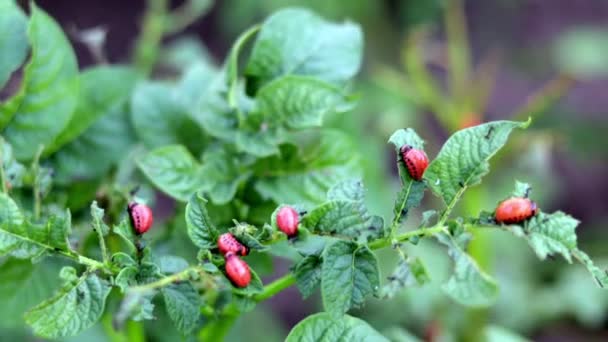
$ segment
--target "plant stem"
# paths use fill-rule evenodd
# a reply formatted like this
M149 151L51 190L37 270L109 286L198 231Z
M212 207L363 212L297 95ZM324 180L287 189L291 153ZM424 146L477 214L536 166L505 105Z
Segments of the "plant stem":
M379 249L383 248L388 247L395 243L405 241L413 237L420 236L426 236L435 234L441 232L445 230L444 224L438 224L434 226L429 228L421 228L398 235L393 238L382 239L374 241L367 246L371 249Z
M40 170L39 161L42 153L44 149L44 145L40 145L31 166L32 172L34 173L33 196L34 194L34 219L39 221L41 213L41 206L40 185L40 176L39 178Z
M145 14L143 20L141 32L136 44L135 50L134 63L139 71L145 75L149 74L152 70L157 59L160 43L166 28L168 2L165 0L148 0Z
M6 176L4 170L4 141L0 136L0 181L2 184L2 192L6 194L8 191L6 181Z
M295 277L291 273L287 273L287 274L277 279L269 284L265 286L263 292L260 293L254 296L254 300L258 301L263 301L271 297L294 284L295 282Z
M129 288L128 292L146 292L154 289L163 287L175 282L185 281L191 279L192 272L202 273L205 271L199 266L193 266L187 268L180 272L165 277L153 282Z

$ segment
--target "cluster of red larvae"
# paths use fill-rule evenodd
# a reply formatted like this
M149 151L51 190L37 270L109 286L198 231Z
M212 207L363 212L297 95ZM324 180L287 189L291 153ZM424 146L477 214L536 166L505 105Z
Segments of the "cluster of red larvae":
M251 280L251 272L247 263L238 256L247 256L249 249L235 238L231 233L224 233L218 237L218 248L220 252L224 257L226 262L225 267L225 271L227 276L234 285L241 288L248 286ZM292 237L296 235L299 222L299 215L292 207L286 206L280 209L276 218L278 228L288 236Z
M235 285L242 288L248 286L251 280L251 273L248 264L237 255L246 256L250 250L240 242L230 233L224 233L218 237L218 247L221 254L224 255L226 263L225 266L225 270L228 277L232 282Z

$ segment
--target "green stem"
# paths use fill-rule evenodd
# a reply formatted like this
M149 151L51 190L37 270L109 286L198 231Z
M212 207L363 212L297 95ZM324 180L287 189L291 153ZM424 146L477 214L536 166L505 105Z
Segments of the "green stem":
M109 258L105 241L103 234L103 232L99 229L95 229L97 233L100 247L102 255L102 259L104 263L105 264L109 264Z
M39 176L40 172L39 161L42 153L44 149L44 145L40 145L31 166L32 171L34 175L33 193L34 197L34 219L39 221L41 214L41 206L40 185L40 178Z
M265 286L263 292L260 293L254 296L254 300L258 301L263 301L274 296L276 294L280 292L289 287L295 283L295 277L290 273L289 273L277 279L269 284Z
M467 88L466 86L470 73L470 68L471 64L468 37L462 0L449 0L445 16L449 65L449 77L450 91L454 102L458 102L463 98ZM458 115L463 113L454 113ZM457 109L462 111L462 108Z
M6 181L6 177L4 169L4 141L0 136L0 181L2 184L2 192L6 194L8 191Z
M193 271L200 274L205 271L199 266L192 266L180 272L165 277L153 282L129 288L128 292L146 292L158 288L164 287L173 283L182 281L191 280Z
M420 236L427 236L442 232L445 230L443 223L439 223L431 228L421 228L398 235L392 239L390 237L386 239L382 239L371 242L368 246L371 249L379 249L387 247L399 242L405 241L413 237Z
M159 47L166 28L168 0L148 0L146 11L144 15L142 27L140 35L136 43L134 61L137 68L142 74L146 75L151 72L157 60Z
M393 238L380 239L373 242L368 245L370 249L381 249L392 245L399 242L405 241L416 236L428 236L445 231L445 227L442 225L437 225L429 228L421 228L401 234ZM294 276L290 273L288 273L265 286L263 291L253 297L256 301L260 302L268 299L294 284L296 280Z
M513 120L526 120L528 117L537 115L544 112L568 91L575 83L575 79L568 75L562 74L546 83L543 87L531 95L528 101L512 115Z

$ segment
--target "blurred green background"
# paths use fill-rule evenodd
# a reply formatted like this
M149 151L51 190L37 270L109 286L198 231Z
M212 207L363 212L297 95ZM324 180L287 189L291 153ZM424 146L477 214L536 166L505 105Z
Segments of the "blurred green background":
M516 134L510 144L492 161L492 171L482 187L472 188L460 205L461 213L474 215L481 210L492 210L518 179L532 184L534 198L545 211L563 210L583 221L579 229L580 246L604 266L608 266L608 176L608 68L608 2L601 0L480 0L462 1L419 0L349 1L329 0L219 0L207 7L202 17L164 40L164 63L155 76L171 76L175 62L190 55L204 55L219 63L238 34L279 8L295 5L310 8L328 19L360 22L365 35L364 66L353 87L360 101L353 113L329 118L329 124L350 133L359 144L370 209L389 218L398 185L392 147L385 142L397 128L412 127L427 140L427 150L431 159L450 133L469 125L491 120L534 117L532 127ZM507 328L538 341L608 341L608 292L600 290L580 265L568 266L562 259L541 263L524 242L499 231L478 235L471 251L485 270L497 277L501 290L497 304L489 310L468 310L450 301L438 288L447 275L450 260L432 242L406 248L412 255L423 255L434 282L427 286L408 289L390 301L372 300L356 313L382 332L389 332L395 341L405 337L403 329L420 338L431 341L467 340L467 331L484 328L489 336ZM129 62L145 5L144 1L95 0L84 1L48 0L37 3L59 21L66 31L72 33L81 68L95 63L95 56L78 37L77 31L101 26L107 30L105 54L111 63ZM296 322L321 308L318 296L302 301L296 289L289 289L241 318L229 336L230 341L281 341ZM287 271L288 265L279 261L272 267L254 266L268 281ZM151 322L149 328L159 340L168 340L168 327ZM100 329L92 329L74 340L104 340ZM396 262L387 253L382 266L387 274ZM424 208L439 207L428 195ZM183 1L172 1L172 7L179 7Z

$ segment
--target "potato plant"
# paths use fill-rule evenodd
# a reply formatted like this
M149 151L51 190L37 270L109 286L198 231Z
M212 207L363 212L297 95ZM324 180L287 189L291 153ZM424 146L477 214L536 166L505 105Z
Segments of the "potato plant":
M361 319L349 315L349 310L363 306L370 295L389 299L405 287L423 284L429 280L424 260L406 254L402 244L416 245L420 239L436 239L453 261L453 273L442 289L457 304L473 307L488 307L495 301L500 286L466 251L475 230L500 229L524 239L541 259L561 255L567 262L580 261L600 287L608 287L608 274L578 248L575 230L580 222L565 213L539 211L512 224L497 224L494 211L498 203L487 203L476 217L458 217L452 212L468 188L479 185L490 170L490 160L507 143L510 134L522 134L531 121L494 121L460 130L447 139L419 180L411 177L400 152L405 145L424 151L424 140L411 128L397 129L387 142L393 147L402 188L396 190L393 218L387 222L367 209L358 151L345 133L323 127L324 117L341 115L344 121L358 101L350 86L362 63L363 34L357 24L329 22L305 9L283 9L240 35L221 67L201 61L184 65L178 78L147 79L146 73L131 65L99 65L80 71L74 52L62 28L33 2L28 15L11 0L0 1L0 87L11 79L19 81L11 95L0 103L0 178L0 273L3 277L0 298L25 314L11 319L28 323L34 335L51 339L77 336L100 321L113 332L128 328L129 322L168 317L183 337L197 336L204 341L221 340L238 316L289 287L296 285L304 299L319 290L324 310L303 320L288 334L286 341L389 340ZM250 257L288 259L291 269L277 280L262 282ZM127 207L136 202L154 209L154 224L148 232L135 222ZM297 215L297 231L289 237L277 225L277 213L284 207L293 207ZM436 195L443 205L423 212L419 225L408 222L412 209L421 205L424 195ZM388 248L400 258L391 274L381 275L375 251ZM218 238L228 232L248 250L237 256L220 253ZM225 275L234 257L247 263L251 277L240 282ZM529 184L517 181L508 197L534 197Z

